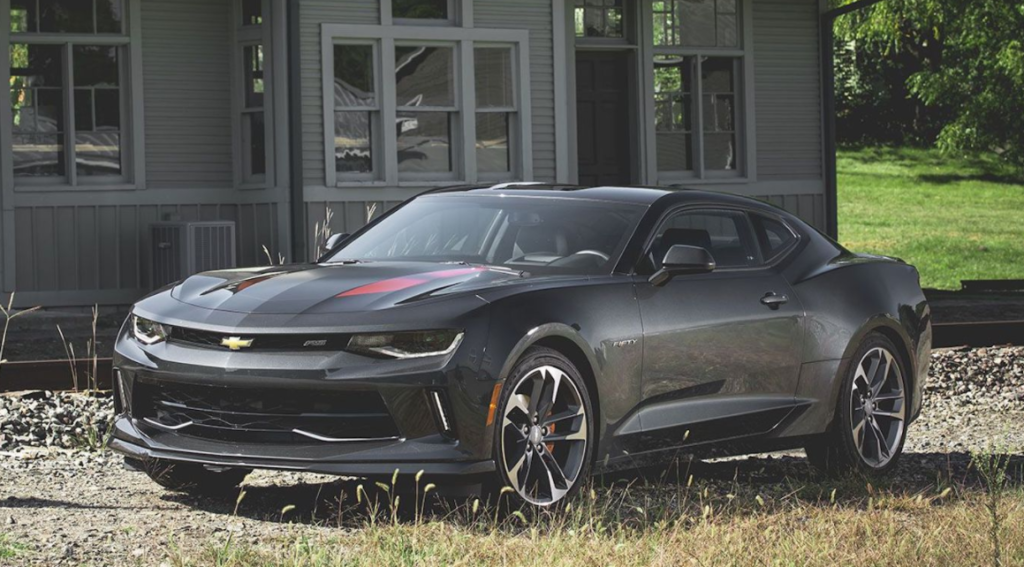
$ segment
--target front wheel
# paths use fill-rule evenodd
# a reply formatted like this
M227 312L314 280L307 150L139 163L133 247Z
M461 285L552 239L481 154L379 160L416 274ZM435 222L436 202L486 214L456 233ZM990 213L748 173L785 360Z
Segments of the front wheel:
M567 500L577 491L589 474L593 443L593 412L586 386L577 368L563 355L551 349L535 347L527 351L512 372L503 389L495 435L496 460L501 485L511 487L520 500L536 506L545 507Z
M887 473L895 466L903 450L906 434L908 399L905 367L893 343L882 334L870 334L854 355L854 363L844 377L834 420L829 432L805 447L810 462L828 474L837 475L854 472L872 475Z

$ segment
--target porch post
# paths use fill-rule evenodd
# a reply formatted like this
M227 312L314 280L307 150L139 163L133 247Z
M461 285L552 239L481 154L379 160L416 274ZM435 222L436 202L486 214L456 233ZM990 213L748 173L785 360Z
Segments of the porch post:
M302 106L300 48L300 0L288 0L287 17L288 100L289 140L289 165L290 177L289 198L291 227L292 259L296 262L308 261L306 232L302 145Z

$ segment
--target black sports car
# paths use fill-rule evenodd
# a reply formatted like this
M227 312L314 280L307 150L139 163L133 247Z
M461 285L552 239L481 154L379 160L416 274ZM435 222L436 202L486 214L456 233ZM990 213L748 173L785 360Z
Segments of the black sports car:
M931 343L930 315L915 268L897 259L851 253L786 212L750 199L698 191L515 184L438 190L410 200L351 236L334 238L331 250L317 263L219 271L196 275L137 302L116 343L117 418L111 445L166 487L234 487L253 468L284 469L369 477L424 473L436 484L479 488L511 486L522 500L542 507L569 497L591 473L709 449L737 453L804 447L813 463L832 471L885 472L897 463L909 425L920 411Z

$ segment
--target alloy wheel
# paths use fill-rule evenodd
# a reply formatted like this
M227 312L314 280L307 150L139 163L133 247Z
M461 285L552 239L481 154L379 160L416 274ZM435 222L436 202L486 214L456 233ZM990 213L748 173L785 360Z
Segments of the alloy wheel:
M586 410L579 389L565 372L553 366L543 366L530 371L515 384L503 411L501 438L502 465L511 486L521 498L534 505L547 506L560 501L572 488L577 481L583 468L589 440Z
M858 364L852 385L851 406L851 427L854 443L863 461L872 468L881 468L888 464L897 453L903 436L906 418L906 396L902 371L893 354L884 348L878 347L867 352Z

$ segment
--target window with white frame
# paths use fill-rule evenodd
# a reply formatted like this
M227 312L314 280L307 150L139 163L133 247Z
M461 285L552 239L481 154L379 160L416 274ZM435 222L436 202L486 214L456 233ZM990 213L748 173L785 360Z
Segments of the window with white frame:
M525 177L531 175L528 147L528 107L523 108L523 91L529 87L527 71L520 63L519 54L527 47L528 35L520 31L402 26L353 26L324 24L324 95L328 185L423 183Z
M235 75L242 85L237 89L238 129L237 135L240 161L237 168L242 185L260 185L266 182L268 158L267 111L267 78L266 66L268 62L264 28L265 14L270 8L268 0L241 0L237 5L236 56L239 71Z
M126 145L125 126L128 121L127 98L124 91L127 73L126 56L128 39L124 32L124 8L121 0L86 0L71 2L56 0L10 0L10 101L12 113L11 135L15 181L21 185L84 185L98 183L119 183L125 180Z
M727 177L740 175L742 146L741 79L745 56L741 40L741 23L738 0L659 0L651 2L652 18L654 120L657 168L661 179Z

